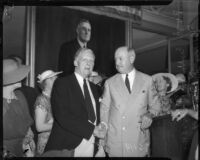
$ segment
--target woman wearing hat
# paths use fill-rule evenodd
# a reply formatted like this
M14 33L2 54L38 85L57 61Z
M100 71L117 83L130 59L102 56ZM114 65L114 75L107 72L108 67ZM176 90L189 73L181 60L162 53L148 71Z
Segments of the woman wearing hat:
M164 115L170 113L170 112L172 105L172 104L169 97L170 97L171 93L172 93L176 90L178 86L178 82L176 78L173 74L169 73L157 73L152 76L154 81L156 92L159 98L159 100L161 104L161 110L162 108L160 115Z
M35 118L36 128L38 132L41 132L38 134L37 151L37 155L40 156L43 152L49 137L51 130L53 122L53 119L51 109L51 105L50 101L51 93L54 82L56 79L58 74L62 72L53 72L52 70L48 70L46 71L45 71L37 77L39 79L38 82L42 90L42 94L37 97L35 104Z
M19 91L15 91L15 89L21 87L21 81L27 76L30 71L30 67L28 66L23 65L19 66L17 64L14 60L10 59L4 59L3 62L3 145L5 153L4 156L15 156L19 157L24 156L23 152L24 154L26 151L26 155L31 153L32 154L28 156L33 156L35 146L34 144L32 131L31 131L30 127L33 122L32 118L30 116L26 100L23 94Z

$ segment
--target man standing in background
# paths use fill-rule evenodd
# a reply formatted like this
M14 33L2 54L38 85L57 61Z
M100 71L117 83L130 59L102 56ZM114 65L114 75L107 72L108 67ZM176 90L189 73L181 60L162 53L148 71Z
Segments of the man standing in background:
M87 43L90 41L91 35L91 25L89 21L84 19L82 20L81 20L77 26L76 31L77 35L76 39L73 40L69 42L63 43L60 49L59 55L58 70L62 71L64 72L60 75L63 76L68 75L74 72L74 67L73 63L74 59L73 59L75 54L79 48L90 48Z

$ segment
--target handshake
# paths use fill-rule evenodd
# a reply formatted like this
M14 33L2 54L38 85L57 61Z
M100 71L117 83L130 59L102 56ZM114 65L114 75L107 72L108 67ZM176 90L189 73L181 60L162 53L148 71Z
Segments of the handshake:
M106 124L105 124L101 122L97 127L96 125L93 133L94 137L95 136L101 139L103 139L106 135L107 131L107 127Z

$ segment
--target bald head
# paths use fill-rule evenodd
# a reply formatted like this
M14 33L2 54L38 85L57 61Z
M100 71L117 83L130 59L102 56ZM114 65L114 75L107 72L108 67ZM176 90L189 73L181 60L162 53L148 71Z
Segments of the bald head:
M135 59L135 53L134 49L131 49L126 46L122 46L124 47L120 47L116 50L115 55L115 62L116 68L119 73L121 73L125 74L130 72L134 68L134 64L133 66Z

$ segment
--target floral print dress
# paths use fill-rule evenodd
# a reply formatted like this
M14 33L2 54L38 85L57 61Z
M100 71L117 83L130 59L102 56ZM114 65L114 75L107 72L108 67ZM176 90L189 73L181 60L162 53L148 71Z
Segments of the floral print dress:
M35 109L39 108L43 110L45 112L47 112L46 121L47 122L52 119L52 114L50 101L50 97L49 97L44 94L42 94L38 97L37 98L35 104ZM50 131L46 131L44 132L40 132L38 135L37 150L37 154L38 156L42 154L43 153L49 137L50 133Z

